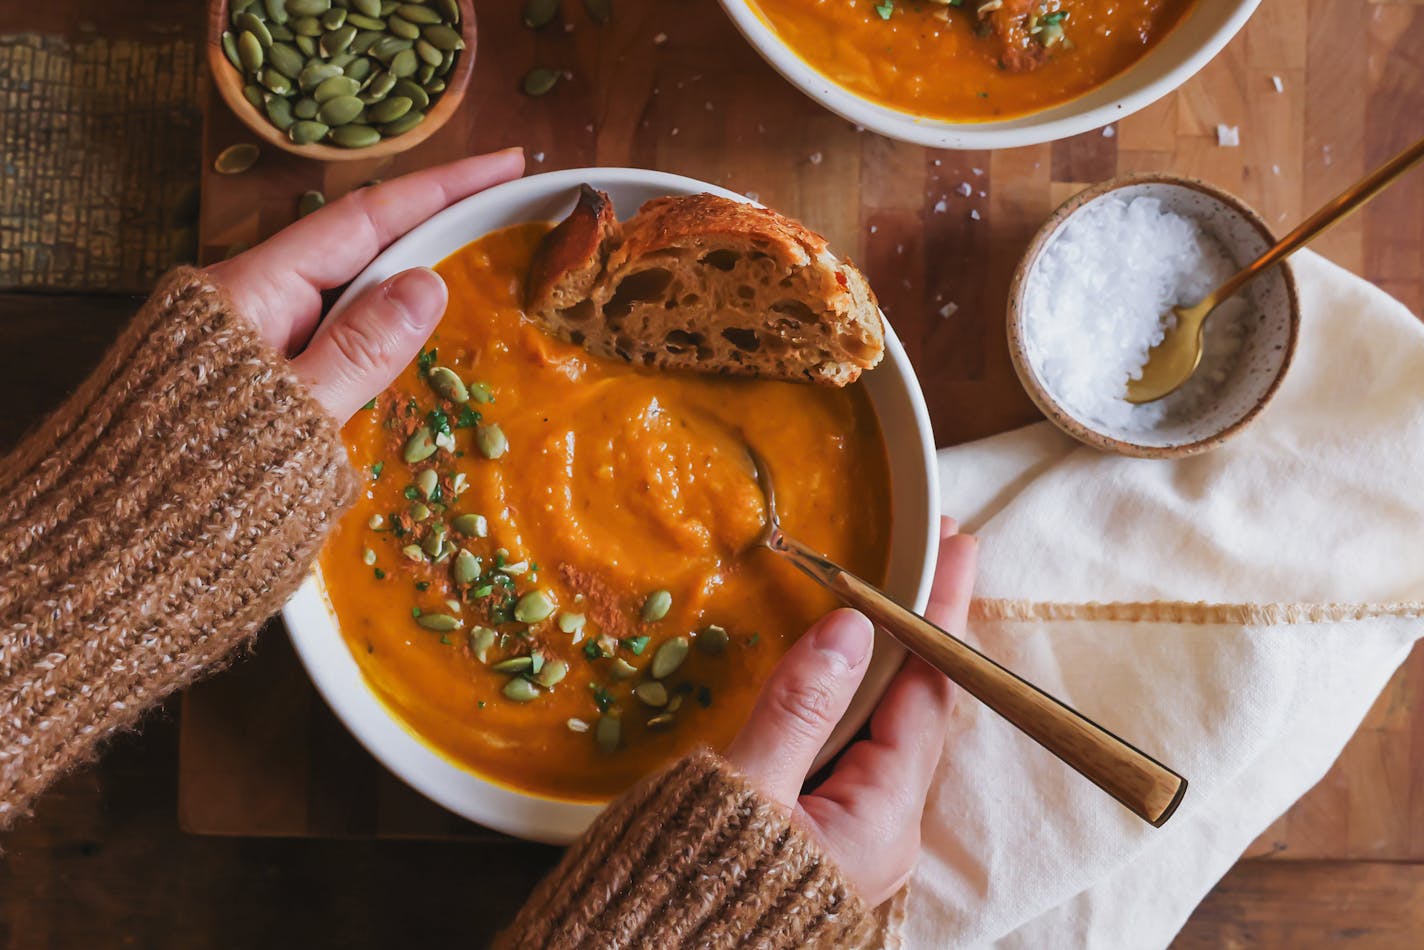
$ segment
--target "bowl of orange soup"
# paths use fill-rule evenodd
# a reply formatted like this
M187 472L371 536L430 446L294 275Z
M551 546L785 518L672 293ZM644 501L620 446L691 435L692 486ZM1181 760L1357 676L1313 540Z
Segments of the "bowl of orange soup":
M896 139L942 148L981 149L1013 147L1052 141L1103 126L1146 106L1181 85L1217 54L1245 23L1260 0L901 0L720 0L738 29L778 72L824 106L859 125Z
M510 834L558 844L576 838L609 799L701 742L723 747L739 729L769 671L810 622L836 605L831 596L774 556L753 547L763 508L740 437L755 443L774 471L785 528L922 611L935 557L938 502L933 439L921 391L903 349L887 325L884 361L845 389L786 382L658 372L595 356L544 333L522 312L526 271L540 238L571 209L581 183L606 191L625 217L651 197L708 192L745 202L742 196L681 176L632 169L584 169L533 176L467 199L421 225L378 257L335 306L409 266L434 266L451 295L442 323L409 367L342 429L349 456L366 481L361 497L330 535L312 575L283 611L292 640L317 689L352 732L384 765L420 792L462 816ZM882 636L861 691L822 755L828 759L861 727L904 656Z

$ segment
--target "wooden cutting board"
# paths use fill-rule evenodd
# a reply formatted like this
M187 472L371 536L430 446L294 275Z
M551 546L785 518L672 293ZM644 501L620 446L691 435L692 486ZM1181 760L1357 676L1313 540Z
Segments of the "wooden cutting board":
M1010 429L1036 418L1011 369L1004 340L1003 310L1008 278L1031 234L1055 205L1086 185L1122 172L1160 170L1201 177L1239 194L1277 227L1292 222L1424 131L1424 86L1417 77L1424 27L1416 2L1268 0L1229 48L1177 93L1107 129L1049 145L994 152L933 151L865 133L822 109L780 79L738 36L715 3L616 0L613 23L596 27L576 2L565 1L565 25L534 33L520 25L518 2L479 3L481 38L472 89L461 114L420 148L388 161L322 165L269 150L247 174L221 177L210 170L216 152L248 136L214 94L207 111L200 239L205 260L269 235L294 219L298 194L314 187L333 199L361 183L479 151L523 143L531 172L594 165L640 165L702 178L751 195L808 222L864 267L920 376L942 447ZM377 766L315 696L276 622L232 671L189 691L183 710L180 778L180 822L192 832L235 835L495 836L433 806ZM1416 653L1385 694L1334 771L1260 840L1252 852L1287 858L1424 860L1424 716L1424 703L1411 702L1424 680L1424 654ZM1424 298L1424 177L1418 175L1319 241L1318 249L1420 310ZM542 99L520 95L520 78L535 65L567 70L571 75ZM1217 125L1240 127L1240 147L1220 147Z

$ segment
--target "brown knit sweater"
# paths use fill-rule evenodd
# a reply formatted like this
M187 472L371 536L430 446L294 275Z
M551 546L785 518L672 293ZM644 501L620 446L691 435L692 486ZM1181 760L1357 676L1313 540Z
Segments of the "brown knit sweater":
M62 407L0 462L0 830L8 825L59 775L93 756L103 739L173 692L225 663L296 588L331 525L358 488L334 423L204 274L185 268L167 277L96 371ZM510 947L859 946L870 938L874 920L837 871L808 839L714 755L704 750L640 784L610 807L535 893L501 941Z

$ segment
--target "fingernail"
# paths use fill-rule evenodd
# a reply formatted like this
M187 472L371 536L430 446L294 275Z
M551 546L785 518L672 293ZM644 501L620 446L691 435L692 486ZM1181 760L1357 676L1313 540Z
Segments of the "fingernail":
M836 657L852 669L859 667L869 654L873 643L873 627L865 616L854 610L837 610L826 618L817 626L814 636L814 646L820 650Z
M429 268L421 267L406 271L398 275L387 284L386 295L404 314L407 324L414 329L424 331L431 329L439 320L444 311L447 297L447 292L443 281L438 274Z

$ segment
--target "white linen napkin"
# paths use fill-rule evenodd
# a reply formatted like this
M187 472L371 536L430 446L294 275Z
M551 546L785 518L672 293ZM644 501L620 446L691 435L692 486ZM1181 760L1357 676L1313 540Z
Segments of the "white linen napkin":
M1140 948L1166 946L1204 895L1259 833L1324 775L1424 626L1424 327L1397 300L1319 257L1305 252L1293 260L1303 308L1302 333L1294 365L1274 402L1252 426L1216 452L1173 462L1099 455L1044 423L939 453L944 509L981 538L980 576L970 642L1185 775L1191 783L1178 812L1163 829L1150 828L968 696L961 695L924 825L924 855L911 885L890 908L903 947Z

